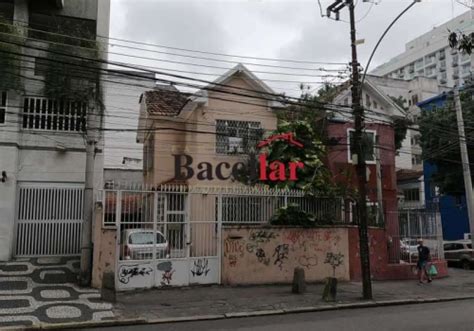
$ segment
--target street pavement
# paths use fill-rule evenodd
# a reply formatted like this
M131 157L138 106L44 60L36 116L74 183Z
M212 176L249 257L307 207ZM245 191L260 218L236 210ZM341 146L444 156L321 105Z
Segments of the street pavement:
M305 294L296 295L291 293L290 285L235 287L206 286L189 288L174 288L150 290L119 294L114 310L117 319L134 319L139 318L150 320L195 316L216 315L262 311L288 310L309 307L316 308L329 306L326 302L322 300L323 284L310 284ZM416 280L404 281L395 281L373 282L374 299L379 302L398 300L432 300L456 297L474 296L474 271L468 271L460 269L449 269L450 277L434 280L433 283L420 286ZM361 303L361 283L353 282L345 282L338 285L338 301L334 304L348 304Z
M205 330L238 330L273 331L304 330L347 331L383 331L387 330L422 331L444 331L449 330L464 331L474 331L474 300L463 300L450 302L382 307L320 312L245 318L195 322L188 322L169 324L145 325L121 327L102 328L101 330L108 331L118 330L125 331L144 331L151 330L158 331L163 330L172 331Z
M318 316L314 321L339 326L347 322L343 316L355 316L356 309L365 304L367 311L378 311L370 307L382 305L405 304L385 310L388 322L392 317L396 321L397 314L391 316L390 312L420 311L420 316L410 315L406 317L414 326L423 325L422 320L432 321L431 317L423 315L422 304L411 307L406 303L431 302L474 298L474 272L460 269L450 269L450 278L436 279L433 283L420 286L416 281L397 281L373 282L374 301L361 301L361 284L354 282L339 283L337 302L329 303L322 300L323 284L310 284L305 294L291 294L291 285L272 285L239 287L207 286L155 289L120 293L116 304L100 302L98 290L78 288L74 283L77 269L77 261L62 259L56 262L42 259L34 259L29 261L19 261L7 264L0 264L0 327L38 325L49 327L54 323L56 328L77 327L77 323L106 322L110 325L119 325L124 322L133 323L155 323L180 319L222 319L203 323L205 329L209 326L216 325L223 328L254 319L234 318L273 314L263 319L264 321L279 321L271 330L277 330L290 323L301 323L304 330L313 319L305 320L304 316ZM467 320L463 314L468 313L467 317L474 316L474 310L463 301L457 301L445 307L463 307L457 312L453 312L443 317L453 322ZM295 311L314 312L310 314L298 314L297 320L291 319ZM385 326L383 318L375 324L382 330L381 326ZM152 329L163 328L163 324L155 324ZM194 323L172 325L180 328L184 325L194 325ZM354 326L365 325L363 319ZM81 327L93 327L90 323ZM105 329L105 325L101 324L99 329ZM276 315L286 313L288 317ZM436 318L444 315L438 312ZM428 310L438 311L436 307ZM341 316L334 319L330 316ZM124 326L117 328L123 330Z
M75 284L80 260L76 258L52 258L38 258L18 260L13 262L0 262L0 327L27 326L36 325L42 323L59 323L93 321L113 318L112 304L99 301L100 295L98 291L90 288L80 288Z

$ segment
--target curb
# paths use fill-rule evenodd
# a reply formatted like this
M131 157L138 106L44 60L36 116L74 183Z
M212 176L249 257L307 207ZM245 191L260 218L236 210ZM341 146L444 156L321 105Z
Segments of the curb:
M474 295L469 296L457 296L441 298L418 298L372 301L348 303L330 304L318 306L301 307L281 309L242 312L209 315L201 315L152 319L147 320L142 318L136 319L112 320L106 321L52 324L42 324L30 327L21 327L8 329L0 327L0 330L52 330L79 329L99 327L125 326L130 325L156 324L179 323L212 320L216 320L240 318L290 314L329 311L392 306L412 304L421 304L458 301L474 299Z

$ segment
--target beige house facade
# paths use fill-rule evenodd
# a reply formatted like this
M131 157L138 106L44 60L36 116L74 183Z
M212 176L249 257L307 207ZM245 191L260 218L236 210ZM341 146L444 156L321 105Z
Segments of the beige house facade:
M270 134L277 126L277 109L283 106L271 95L275 93L244 66L239 64L212 83L193 94L184 94L172 86L158 87L143 94L140 101L140 115L137 141L143 143L144 157L144 183L153 186L172 183L185 184L195 186L231 186L238 185L231 173L242 166L248 153L252 151L263 136Z

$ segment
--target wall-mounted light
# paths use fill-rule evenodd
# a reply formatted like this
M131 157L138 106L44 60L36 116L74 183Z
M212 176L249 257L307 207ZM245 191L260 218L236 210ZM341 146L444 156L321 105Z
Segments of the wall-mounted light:
M1 182L5 183L7 179L7 175L6 171L2 171L1 176Z

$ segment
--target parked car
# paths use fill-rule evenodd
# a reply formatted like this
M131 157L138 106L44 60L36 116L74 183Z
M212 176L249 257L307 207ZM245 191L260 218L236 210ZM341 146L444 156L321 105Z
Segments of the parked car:
M406 238L400 240L400 248L401 256L402 260L409 262L417 261L418 257L418 253L417 248L418 244L416 239L412 239Z
M127 229L122 232L121 251L121 258L127 260L138 260L151 259L153 256L154 231L147 229ZM157 231L156 234L156 241L155 245L156 251L156 258L169 258L169 244L166 238L161 232Z
M462 267L464 269L469 270L474 262L474 252L472 248L472 243L468 240L460 240L456 241L447 241L443 242L445 259L448 263L455 264Z

